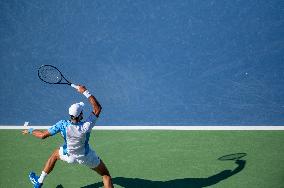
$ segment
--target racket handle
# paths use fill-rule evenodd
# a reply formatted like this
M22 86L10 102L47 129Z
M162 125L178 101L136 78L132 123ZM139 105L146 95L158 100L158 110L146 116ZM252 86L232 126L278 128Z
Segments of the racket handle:
M72 87L78 90L79 88L80 87L74 84L71 84L71 88Z

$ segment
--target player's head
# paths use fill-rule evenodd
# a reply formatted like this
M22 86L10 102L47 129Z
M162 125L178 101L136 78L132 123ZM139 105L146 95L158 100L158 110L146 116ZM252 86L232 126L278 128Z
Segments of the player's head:
M71 120L73 120L77 122L78 122L83 119L83 111L84 103L82 102L78 103L76 103L71 105L69 109L69 114L71 118Z

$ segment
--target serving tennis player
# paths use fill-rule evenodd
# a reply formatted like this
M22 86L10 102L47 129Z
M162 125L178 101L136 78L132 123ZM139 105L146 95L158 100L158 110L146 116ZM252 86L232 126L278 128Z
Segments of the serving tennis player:
M92 128L94 127L96 121L100 114L101 110L101 106L95 97L87 90L85 86L79 85L77 90L88 98L89 101L93 108L93 110L87 119L83 122L83 108L84 104L83 102L72 104L69 110L70 120L62 120L58 122L47 130L42 131L31 128L27 130L23 130L22 133L26 135L30 134L38 138L44 139L54 135L60 132L64 139L64 144L53 152L47 161L39 177L34 172L30 172L29 176L30 180L34 186L34 188L42 188L44 180L47 176L53 169L55 165L57 160L61 160L70 163L76 163L85 165L91 169L95 171L102 176L103 183L105 188L113 188L112 180L109 172L106 166L102 160L98 156L95 151L91 149L88 143Z

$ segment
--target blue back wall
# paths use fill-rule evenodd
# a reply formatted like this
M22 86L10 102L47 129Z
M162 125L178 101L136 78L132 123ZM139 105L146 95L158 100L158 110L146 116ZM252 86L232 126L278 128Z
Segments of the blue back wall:
M0 0L0 61L1 65L0 86L0 125L19 125L28 120L35 125L53 124L59 120L68 118L68 108L72 103L82 101L87 103L87 99L68 86L44 84L37 77L37 68L43 64L51 64L57 66L72 82L85 85L98 99L104 108L98 125L283 125L284 115L284 1L273 1L241 0L237 1L207 0L203 1L195 0L143 0L75 1L70 0L50 1L28 0L24 1L10 0ZM92 109L88 104L85 114Z

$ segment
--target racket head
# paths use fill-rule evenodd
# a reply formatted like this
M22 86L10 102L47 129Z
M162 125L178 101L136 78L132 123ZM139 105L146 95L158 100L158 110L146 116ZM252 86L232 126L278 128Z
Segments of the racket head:
M235 153L233 154L224 155L224 156L218 158L218 160L223 161L232 160L236 161L234 160L238 160L246 156L248 154L244 153Z
M49 65L42 65L38 70L38 76L43 82L51 84L65 84L60 82L63 80L62 79L64 78L62 74L55 66ZM65 83L67 84L69 84L70 83Z

